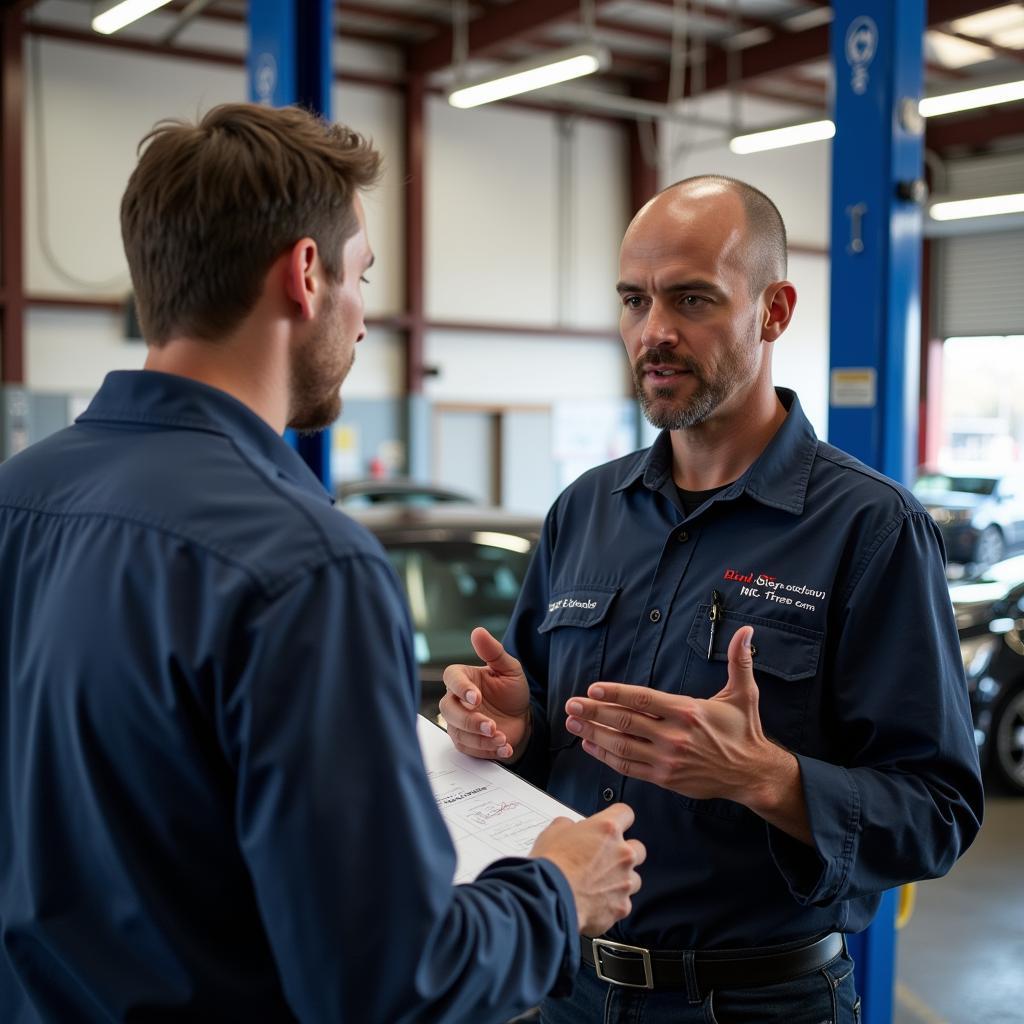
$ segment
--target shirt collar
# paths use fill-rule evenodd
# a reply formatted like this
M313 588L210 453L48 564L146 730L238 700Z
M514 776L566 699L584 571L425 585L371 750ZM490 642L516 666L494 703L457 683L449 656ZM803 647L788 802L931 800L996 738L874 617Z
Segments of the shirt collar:
M819 440L803 412L795 392L784 388L775 388L780 400L788 412L787 417L762 453L735 483L720 493L720 499L732 499L745 492L761 504L781 509L799 515L803 511L807 486ZM627 464L614 485L613 492L623 491L640 481L648 490L659 491L671 477L672 461L671 439L668 431L662 431L649 449Z
M224 391L187 377L148 370L110 372L85 411L75 421L80 423L121 422L213 433L228 437L271 472L276 472L307 491L332 503L334 499L329 496L316 476L294 449L267 423L247 406Z

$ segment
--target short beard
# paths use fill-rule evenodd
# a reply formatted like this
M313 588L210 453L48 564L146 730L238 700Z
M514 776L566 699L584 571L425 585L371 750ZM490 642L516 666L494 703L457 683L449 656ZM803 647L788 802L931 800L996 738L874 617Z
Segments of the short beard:
M305 345L292 357L290 380L292 409L288 425L303 436L312 435L330 427L340 416L342 405L340 390L341 383L348 374L354 362L354 351L340 376L335 363L337 349L333 347L336 343L335 334L340 328L333 315L333 303L323 312L320 325L315 333L306 339Z
M663 355L653 354L637 362L633 369L634 385L642 413L650 424L660 430L683 430L703 424L728 396L729 390L726 381L720 378L712 381L706 380L696 363L688 359L666 359ZM652 367L681 368L690 372L695 378L697 386L693 395L684 402L670 403L676 390L656 387L651 394L644 387L644 373Z

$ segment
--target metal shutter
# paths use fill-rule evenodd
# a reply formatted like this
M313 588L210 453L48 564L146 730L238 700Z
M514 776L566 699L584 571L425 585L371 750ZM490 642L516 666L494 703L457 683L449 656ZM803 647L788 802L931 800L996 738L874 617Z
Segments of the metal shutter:
M939 291L935 305L939 336L1024 335L1024 230L1016 229L979 235L959 235L935 240L934 250L937 266L935 281ZM967 197L1024 192L1024 154L1013 153L950 161L946 165L948 195Z

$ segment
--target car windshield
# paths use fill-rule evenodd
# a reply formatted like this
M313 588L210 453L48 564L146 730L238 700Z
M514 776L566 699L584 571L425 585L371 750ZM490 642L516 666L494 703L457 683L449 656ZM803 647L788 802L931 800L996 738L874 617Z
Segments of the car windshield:
M919 477L912 490L916 495L947 492L967 493L985 496L993 494L997 481L994 477L953 476L938 474L926 474Z
M424 541L395 544L387 543L387 553L403 584L412 614L415 633L415 653L419 664L441 664L477 662L468 637L475 626L483 626L500 639L506 629L528 565L530 541L523 537L508 535L508 546L466 541Z

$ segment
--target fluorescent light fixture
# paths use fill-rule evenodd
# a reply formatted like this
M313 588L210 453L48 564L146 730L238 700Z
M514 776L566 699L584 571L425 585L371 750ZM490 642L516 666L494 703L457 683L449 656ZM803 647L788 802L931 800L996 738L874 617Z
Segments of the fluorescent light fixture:
M94 17L91 23L92 27L96 32L108 35L118 31L126 26L170 2L170 0L121 0Z
M587 44L547 54L541 61L536 59L503 67L498 75L473 84L458 87L449 93L448 100L451 105L460 108L469 108L578 78L601 70L610 65L610 54L607 48Z
M748 134L735 137L729 143L730 150L737 154L747 154L829 139L835 135L835 124L830 120L822 120L814 122L801 124Z
M919 104L919 112L924 117L938 116L955 112L1024 99L1024 80L1009 82L928 97L921 100Z
M996 32L1017 26L1024 23L1024 10L1019 3L1013 3L954 20L951 25L953 31L978 38L993 37Z
M1001 215L1024 212L1024 193L937 202L930 207L929 212L932 219L942 221Z

